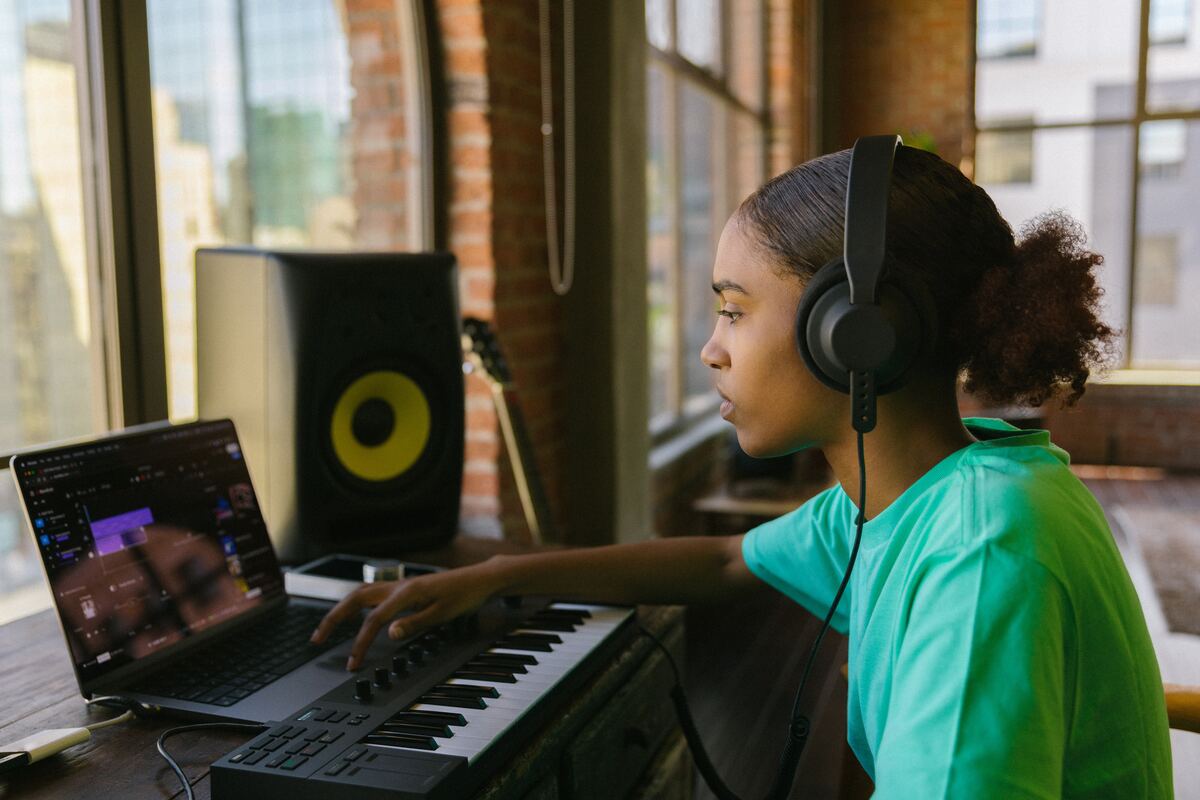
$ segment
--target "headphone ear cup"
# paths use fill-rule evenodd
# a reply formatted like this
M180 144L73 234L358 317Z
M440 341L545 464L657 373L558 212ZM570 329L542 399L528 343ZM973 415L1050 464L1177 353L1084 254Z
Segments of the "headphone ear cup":
M911 377L913 365L932 356L937 333L936 308L929 293L914 281L893 280L890 276L881 281L878 291L882 317L891 329L893 343L890 353L876 372L876 394L881 395L900 389ZM849 308L849 286L843 260L839 257L816 272L806 286L797 309L795 336L798 349L809 370L826 386L846 394L850 392L849 374L842 362L823 340L822 331L828 331Z
M795 324L795 338L799 352L810 372L824 384L837 391L848 394L850 390L848 376L837 364L833 356L823 345L819 336L820 324L809 324L818 305L825 309L843 295L848 299L849 287L843 259L837 258L820 268L809 280L804 289L798 306Z

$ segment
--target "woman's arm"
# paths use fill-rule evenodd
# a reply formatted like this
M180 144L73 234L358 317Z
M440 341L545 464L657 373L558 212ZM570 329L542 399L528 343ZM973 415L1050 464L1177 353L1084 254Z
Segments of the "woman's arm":
M312 637L314 642L322 642L337 624L369 606L376 607L367 616L353 646L347 668L356 669L369 646L385 624L392 639L406 638L474 610L493 596L535 594L564 595L601 602L634 604L699 603L731 600L759 583L741 559L741 537L680 537L625 544L522 555L498 555L478 564L393 582L364 584L337 604L322 621ZM412 612L400 620L391 621L399 612Z
M746 567L741 554L742 535L722 537L681 537L529 555L503 555L492 557L496 595L570 595L596 601L627 604L683 604L716 602L730 600L760 582Z

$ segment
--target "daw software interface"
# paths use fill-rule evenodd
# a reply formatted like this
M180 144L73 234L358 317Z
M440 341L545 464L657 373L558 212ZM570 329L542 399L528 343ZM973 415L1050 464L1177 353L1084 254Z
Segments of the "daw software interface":
M81 678L87 681L239 614L283 592L283 580L232 423L223 420L169 428L18 457L14 467L57 608Z

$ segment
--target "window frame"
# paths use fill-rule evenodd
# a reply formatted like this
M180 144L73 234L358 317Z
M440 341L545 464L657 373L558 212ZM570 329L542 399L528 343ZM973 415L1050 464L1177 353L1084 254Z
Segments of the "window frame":
M1134 366L1132 360L1134 349L1134 327L1136 299L1140 184L1143 169L1141 153L1142 125L1147 122L1170 121L1200 121L1200 108L1185 110L1151 111L1148 107L1148 75L1150 46L1161 46L1151 42L1150 32L1151 0L1139 0L1138 45L1135 102L1132 115L1099 117L1095 119L1064 122L1020 122L980 124L977 116L971 115L975 138L982 133L1003 133L1028 132L1033 135L1040 131L1072 129L1092 129L1115 126L1130 129L1132 141L1129 169L1132 191L1129 206L1127 233L1128 248L1126 254L1129 265L1128 289L1124 298L1126 326L1122 334L1122 360L1112 371L1123 374L1174 372L1176 368L1153 366ZM975 7L976 34L972 39L972 66L977 71L981 59L975 51L978 39L979 5L982 0L977 0ZM1182 366L1177 369L1181 376L1200 374L1195 368Z
M758 110L745 103L733 88L731 64L731 0L717 0L721 40L718 44L720 71L702 67L688 60L678 50L678 0L666 0L669 36L668 49L662 49L651 43L649 35L645 36L647 67L658 69L664 77L666 99L664 124L670 197L671 261L667 284L670 297L674 352L668 370L667 411L649 415L647 422L653 447L680 436L712 419L719 407L720 399L713 393L688 397L686 393L686 342L681 254L683 236L681 218L683 179L680 154L681 130L680 110L684 83L723 105L726 134L732 133L739 118L754 120L760 136L760 174L765 181L769 173L769 149L771 122L768 103L770 94L768 64L769 6L765 0L758 0L760 36ZM715 181L725 195L731 194L735 182L736 158L726 158ZM722 204L714 202L714 214L721 216L718 226L724 223ZM651 385L658 376L650 375Z
M84 239L93 354L93 426L99 432L168 419L167 353L162 283L147 0L69 0L70 28L78 114ZM406 179L412 189L414 214L408 218L409 235L426 250L445 243L445 221L437 214L444 191L444 147L435 133L444 132L444 122L434 114L445 103L434 95L436 64L432 60L436 19L433 0L396 0L397 18L414 47L406 48L404 69L411 70L413 92L407 92L404 101L414 122L414 146L429 156L417 160ZM0 453L0 471L8 469L11 452ZM25 609L22 614L40 612L41 605Z

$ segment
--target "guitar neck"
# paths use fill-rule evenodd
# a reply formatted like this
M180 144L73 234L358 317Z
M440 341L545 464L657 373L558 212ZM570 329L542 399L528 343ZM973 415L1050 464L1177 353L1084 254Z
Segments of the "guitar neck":
M532 537L535 543L558 540L556 529L543 485L541 481L533 448L515 392L512 388L493 382L492 391L502 432L509 452L518 491Z

